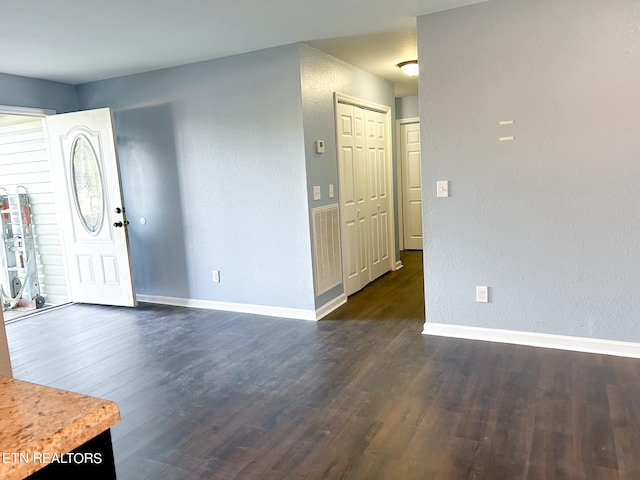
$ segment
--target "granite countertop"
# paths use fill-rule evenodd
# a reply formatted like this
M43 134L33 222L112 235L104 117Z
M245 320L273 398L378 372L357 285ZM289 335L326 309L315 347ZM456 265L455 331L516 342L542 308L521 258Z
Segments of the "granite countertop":
M22 479L34 472L46 466L43 455L60 455L70 452L111 427L120 420L119 409L114 402L58 389L0 376L0 477L4 480Z

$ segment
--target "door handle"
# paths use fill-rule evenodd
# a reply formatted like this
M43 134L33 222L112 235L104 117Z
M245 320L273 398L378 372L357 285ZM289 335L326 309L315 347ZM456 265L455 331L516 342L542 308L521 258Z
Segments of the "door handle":
M114 227L119 228L126 226L131 222L128 221L124 221L124 224L122 221L118 221L113 224Z

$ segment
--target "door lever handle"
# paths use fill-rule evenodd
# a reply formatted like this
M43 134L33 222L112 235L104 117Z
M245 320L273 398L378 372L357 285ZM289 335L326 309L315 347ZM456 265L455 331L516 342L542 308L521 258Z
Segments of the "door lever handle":
M122 221L118 221L113 224L114 227L119 228L126 226L130 223L128 220L123 223Z

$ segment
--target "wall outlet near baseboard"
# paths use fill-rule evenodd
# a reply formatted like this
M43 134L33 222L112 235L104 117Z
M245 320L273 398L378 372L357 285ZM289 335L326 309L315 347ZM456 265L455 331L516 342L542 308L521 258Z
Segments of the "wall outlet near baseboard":
M476 286L476 302L484 303L488 303L489 301L489 297L488 295L489 291L489 287L487 286Z
M212 270L212 281L215 283L220 283L220 271L218 270Z

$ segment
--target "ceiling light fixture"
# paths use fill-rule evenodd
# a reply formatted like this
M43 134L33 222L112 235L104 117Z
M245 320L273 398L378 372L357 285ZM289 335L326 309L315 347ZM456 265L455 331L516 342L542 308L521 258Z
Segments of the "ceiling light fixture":
M419 68L417 60L406 61L402 62L397 65L405 74L411 77L416 77L419 73Z

